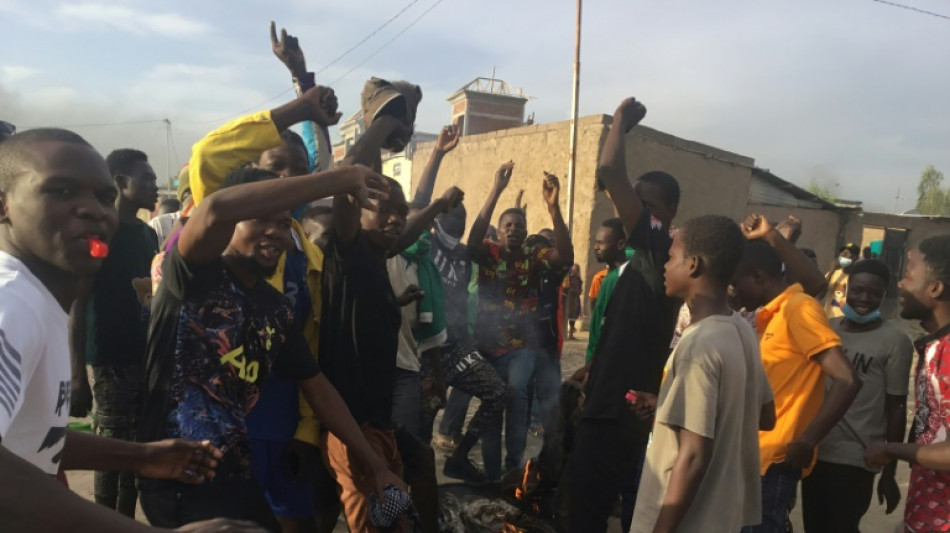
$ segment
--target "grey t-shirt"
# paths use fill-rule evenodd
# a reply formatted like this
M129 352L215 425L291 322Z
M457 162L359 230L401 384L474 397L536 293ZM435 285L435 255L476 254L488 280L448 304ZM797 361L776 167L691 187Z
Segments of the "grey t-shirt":
M757 337L750 324L737 313L728 316L712 316L688 327L667 363L660 391L652 440L648 448L631 532L636 533L651 533L659 515L679 449L677 430L681 428L713 440L711 461L694 500L677 530L710 533L735 533L745 526L761 522L761 491L758 437L761 407L774 399L762 364Z
M913 346L909 338L892 322L886 321L878 328L872 331L857 333L845 331L843 327L844 317L829 320L831 328L841 337L843 352L864 384L842 419L819 444L819 461L855 466L874 471L880 470L867 468L864 459L865 444L886 440L885 395L906 396L908 392L910 366L913 354Z

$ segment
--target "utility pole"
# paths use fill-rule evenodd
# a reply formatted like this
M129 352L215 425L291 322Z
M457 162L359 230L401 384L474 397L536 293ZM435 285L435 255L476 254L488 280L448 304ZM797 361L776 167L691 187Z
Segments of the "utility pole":
M897 214L899 211L899 203L902 198L901 197L901 191L900 187L899 187L896 194L895 201L894 214Z
M173 182L171 171L171 123L169 119L165 118L163 121L165 125L166 141L166 168L165 172L167 177L168 187L170 191L174 191L177 189L172 186Z
M572 237L574 226L574 198L577 150L577 141L580 71L581 22L582 18L582 0L576 0L575 54L573 68L573 83L570 138L570 156L567 183L567 225Z

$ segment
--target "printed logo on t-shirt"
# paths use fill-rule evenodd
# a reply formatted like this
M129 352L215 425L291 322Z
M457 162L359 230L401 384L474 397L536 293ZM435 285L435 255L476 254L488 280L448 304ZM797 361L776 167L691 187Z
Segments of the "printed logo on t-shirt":
M7 416L12 416L13 411L20 396L21 390L20 386L22 358L16 349L11 346L4 331L0 329L0 408L6 411Z
M249 383L254 383L258 380L260 366L258 361L252 361L248 362L244 354L244 347L243 345L222 356L220 360L221 364L228 364L238 372L238 377L243 380Z

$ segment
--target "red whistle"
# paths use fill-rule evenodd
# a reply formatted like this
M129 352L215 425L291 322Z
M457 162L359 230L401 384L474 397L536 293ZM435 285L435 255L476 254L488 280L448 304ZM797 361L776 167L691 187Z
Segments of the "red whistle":
M107 257L109 252L108 245L103 241L95 237L88 237L89 251L91 257L102 259Z
M631 403L636 403L638 399L638 397L634 392L630 391L626 393L625 398Z

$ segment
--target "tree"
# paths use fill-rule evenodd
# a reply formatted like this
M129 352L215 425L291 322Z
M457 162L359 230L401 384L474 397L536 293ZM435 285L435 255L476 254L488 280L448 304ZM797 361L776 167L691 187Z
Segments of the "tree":
M916 207L921 214L927 215L950 216L950 190L946 190L941 187L944 177L943 173L938 170L932 165L928 165L928 167L922 172L918 186L918 199Z
M813 176L807 189L810 193L828 202L833 203L837 200L836 196L828 186L820 185L815 177Z

